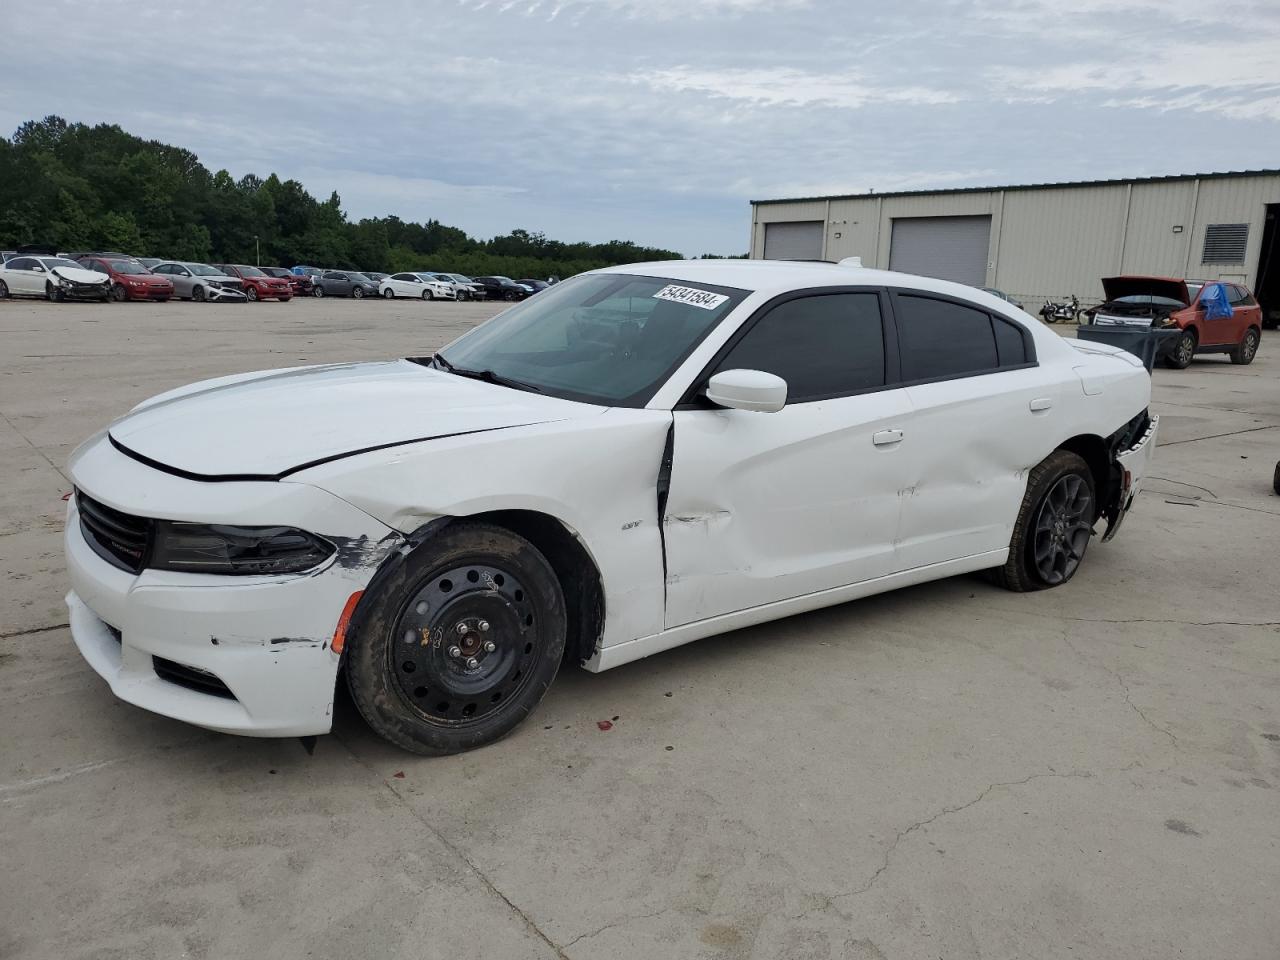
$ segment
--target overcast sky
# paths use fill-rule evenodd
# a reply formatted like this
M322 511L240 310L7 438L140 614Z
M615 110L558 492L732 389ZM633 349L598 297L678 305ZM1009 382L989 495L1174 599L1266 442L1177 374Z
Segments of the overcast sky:
M439 219L483 237L521 227L566 240L628 239L691 253L746 251L752 198L1138 176L1280 166L1280 3L1206 0L1022 0L865 3L848 0L399 0L279 2L272 0L41 0L21 16L2 17L0 130L52 113L85 123L113 122L136 134L188 147L210 168L297 178L322 199L336 188L352 218L394 213L407 220Z

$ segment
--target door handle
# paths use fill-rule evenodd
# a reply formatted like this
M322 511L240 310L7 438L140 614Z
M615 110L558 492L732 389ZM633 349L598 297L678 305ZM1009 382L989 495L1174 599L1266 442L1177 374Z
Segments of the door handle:
M873 433L872 440L874 445L881 446L893 445L899 443L903 438L903 431L899 429L887 429Z
M1038 413L1046 411L1052 408L1053 402L1051 398L1042 397L1033 399L1029 403L1029 410L1034 413Z

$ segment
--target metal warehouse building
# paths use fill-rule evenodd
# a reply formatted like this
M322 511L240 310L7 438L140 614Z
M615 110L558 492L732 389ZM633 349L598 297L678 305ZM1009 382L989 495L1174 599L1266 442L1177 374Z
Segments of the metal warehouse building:
M1044 299L1062 299L1075 293L1086 305L1101 300L1100 278L1125 273L1238 281L1252 287L1271 316L1280 309L1280 252L1275 252L1277 215L1280 211L1280 169L1135 179L752 201L752 258L838 260L856 255L867 265L1001 289L1034 311Z

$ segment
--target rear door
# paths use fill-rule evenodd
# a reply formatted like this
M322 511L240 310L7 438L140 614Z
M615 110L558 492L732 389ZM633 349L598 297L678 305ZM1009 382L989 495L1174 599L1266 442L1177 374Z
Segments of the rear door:
M1247 288L1237 284L1228 284L1229 300L1233 309L1233 322L1236 335L1232 343L1239 343L1244 337L1245 333L1250 326L1261 327L1261 309Z
M910 410L906 392L888 379L887 296L873 288L845 289L799 295L771 305L747 323L709 366L699 387L715 372L733 369L765 370L788 381L788 402L779 413L760 413L714 407L706 403L683 405L674 412L671 481L663 520L667 565L667 628L886 575L896 568L894 547L905 464L897 439Z
M38 263L32 258L26 257L18 257L9 261L5 266L5 279L11 293L28 295L43 293L45 274L34 271Z
M901 445L909 476L905 483L898 547L901 568L910 569L1007 548L1027 480L1027 470L1042 457L1043 436L1059 416L1063 384L1047 383L1044 370L1036 365L1033 339L1021 325L962 300L929 293L902 290L892 294L902 376L913 412Z
M336 272L330 272L323 275L322 280L325 294L340 296L350 296L352 285L350 278L343 274Z

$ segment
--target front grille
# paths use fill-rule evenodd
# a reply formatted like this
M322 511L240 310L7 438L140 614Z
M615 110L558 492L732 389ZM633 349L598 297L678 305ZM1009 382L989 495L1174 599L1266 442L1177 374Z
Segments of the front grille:
M197 692L229 699L235 699L234 695L220 679L210 672L188 666L157 656L153 656L153 669L160 679Z
M116 567L134 573L141 572L149 555L153 531L153 521L124 513L97 502L77 489L76 500L82 531L89 546L101 557Z

